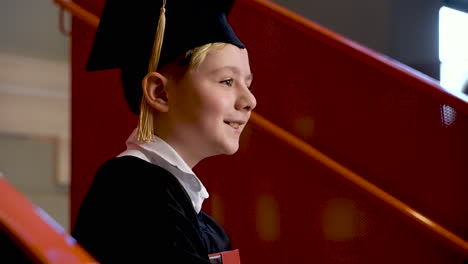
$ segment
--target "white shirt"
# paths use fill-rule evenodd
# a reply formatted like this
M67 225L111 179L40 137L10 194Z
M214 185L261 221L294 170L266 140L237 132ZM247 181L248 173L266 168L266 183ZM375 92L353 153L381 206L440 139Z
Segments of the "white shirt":
M210 196L202 183L187 164L175 150L170 145L160 138L154 135L152 142L140 142L137 138L137 129L135 129L127 140L126 143L127 148L125 151L118 155L118 157L125 156L133 156L144 160L148 162L162 167L172 173L176 177L190 197L192 203L197 214L201 211L202 204L204 200ZM161 158L166 161L169 165L163 162L157 162Z

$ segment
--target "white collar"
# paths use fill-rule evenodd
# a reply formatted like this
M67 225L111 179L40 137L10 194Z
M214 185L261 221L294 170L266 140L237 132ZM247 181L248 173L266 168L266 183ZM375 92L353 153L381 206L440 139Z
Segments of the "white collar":
M162 167L172 173L177 178L188 194L197 213L201 211L203 200L209 197L209 195L206 189L202 183L187 164L175 150L166 142L154 134L152 142L140 142L137 138L137 130L135 129L127 140L126 144L127 148L125 151L118 155L118 157L125 156L134 156L156 165ZM161 162L161 158L168 163Z

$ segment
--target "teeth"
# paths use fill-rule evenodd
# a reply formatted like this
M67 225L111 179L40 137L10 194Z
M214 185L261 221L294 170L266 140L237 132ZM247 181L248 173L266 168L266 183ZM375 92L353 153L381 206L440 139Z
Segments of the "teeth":
M239 128L240 124L241 123L231 122L230 121L229 125L236 129Z

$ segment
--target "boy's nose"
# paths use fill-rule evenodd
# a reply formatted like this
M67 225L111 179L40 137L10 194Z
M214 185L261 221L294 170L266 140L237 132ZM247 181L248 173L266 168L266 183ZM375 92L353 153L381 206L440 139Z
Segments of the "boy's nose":
M251 111L255 108L257 103L255 97L247 87L243 87L243 88L240 95L239 96L238 100L236 102L236 109L239 110Z

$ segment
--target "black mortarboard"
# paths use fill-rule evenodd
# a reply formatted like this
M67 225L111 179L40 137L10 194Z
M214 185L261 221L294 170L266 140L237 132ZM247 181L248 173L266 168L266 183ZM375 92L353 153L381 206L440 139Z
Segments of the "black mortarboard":
M122 79L125 95L131 111L138 114L140 101L142 97L141 81L148 71L148 64L150 59L163 0L141 0L135 1L113 0L107 0L103 11L87 66L87 71L93 71L117 68L122 69ZM241 48L245 48L244 44L238 39L226 19L234 0L166 0L166 19L165 28L158 69L190 50L208 43L221 42L233 44Z

